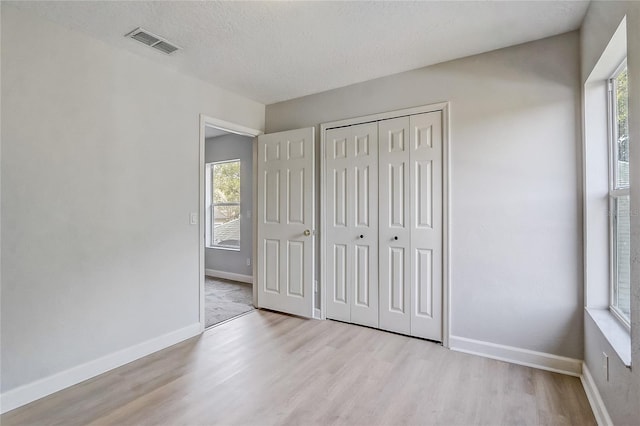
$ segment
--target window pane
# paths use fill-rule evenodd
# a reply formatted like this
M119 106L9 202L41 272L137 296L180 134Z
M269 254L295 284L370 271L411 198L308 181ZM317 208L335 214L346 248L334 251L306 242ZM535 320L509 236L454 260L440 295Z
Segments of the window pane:
M212 240L213 245L234 248L240 248L240 204L235 205L214 206L214 223Z
M615 308L628 320L630 316L630 200L629 196L622 196L614 199L615 216L614 219L614 244L615 274L612 303Z
M214 164L212 172L212 220L211 241L213 246L219 246L240 249L240 216L241 212L240 199L240 174L241 168L240 161L233 161Z
M613 80L615 91L615 128L616 149L617 153L616 158L616 188L625 187L629 187L629 142L628 119L628 101L627 68L625 67Z
M213 174L213 203L240 203L240 161L234 161L232 162L228 162L216 164L214 165Z

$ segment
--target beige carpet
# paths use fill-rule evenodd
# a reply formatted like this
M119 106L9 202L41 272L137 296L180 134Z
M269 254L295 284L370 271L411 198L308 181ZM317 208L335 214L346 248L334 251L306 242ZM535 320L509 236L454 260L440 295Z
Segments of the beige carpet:
M252 299L252 285L250 284L210 277L206 275L205 280L205 327L209 327L216 324L247 312L253 310Z

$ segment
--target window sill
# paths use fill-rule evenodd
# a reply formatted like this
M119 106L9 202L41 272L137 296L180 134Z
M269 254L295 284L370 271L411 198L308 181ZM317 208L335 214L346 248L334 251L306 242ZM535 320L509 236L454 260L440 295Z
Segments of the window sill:
M240 248L236 248L217 246L206 246L207 249L223 250L227 251L231 251L240 252Z
M625 366L631 368L631 340L629 331L622 325L618 319L614 317L608 309L602 309L586 308L587 312L593 320Z

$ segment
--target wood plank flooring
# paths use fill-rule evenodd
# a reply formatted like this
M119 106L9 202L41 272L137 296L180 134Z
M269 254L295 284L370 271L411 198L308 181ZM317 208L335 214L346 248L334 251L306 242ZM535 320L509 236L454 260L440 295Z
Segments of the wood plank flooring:
M579 378L572 377L451 351L433 343L367 328L330 321L307 320L265 311L256 311L206 331L199 336L5 414L0 419L1 425L134 425L334 425L477 425L596 425Z

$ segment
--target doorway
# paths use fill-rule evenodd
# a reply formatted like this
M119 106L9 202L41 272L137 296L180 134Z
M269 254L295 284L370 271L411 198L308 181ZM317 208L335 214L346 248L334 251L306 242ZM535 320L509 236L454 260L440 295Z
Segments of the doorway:
M200 242L200 322L203 330L250 312L254 309L254 237L255 233L254 218L254 187L255 181L254 164L255 136L260 132L207 117L201 117L200 154L200 197L201 201Z

